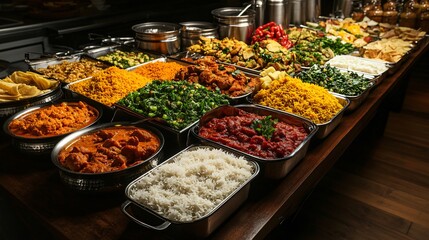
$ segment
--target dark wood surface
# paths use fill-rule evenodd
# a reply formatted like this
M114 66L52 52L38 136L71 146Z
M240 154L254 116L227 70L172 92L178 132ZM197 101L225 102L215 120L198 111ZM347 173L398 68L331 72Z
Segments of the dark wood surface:
M414 67L410 75L404 102L400 111L389 113L387 124L383 135L377 138L371 138L371 134L365 133L356 139L347 151L321 181L304 205L292 225L279 227L272 233L269 239L285 239L304 240L317 239L321 240L334 239L393 239L424 240L428 239L429 233L429 126L429 100L428 96L429 86L429 56L425 55ZM371 146L363 150L361 146Z
M38 157L28 156L18 153L11 147L9 139L2 137L0 145L1 158L0 165L0 192L14 203L19 211L31 216L29 225L36 224L50 232L55 238L62 239L134 239L144 237L148 239L175 239L188 237L181 234L179 229L174 228L161 232L151 231L132 222L121 212L120 206L125 200L125 195L121 192L99 195L83 195L67 190L60 181L58 172L50 161L49 157ZM331 168L353 141L371 121L383 104L388 104L389 95L394 94L401 83L405 81L409 71L415 62L428 48L428 43L426 39L397 70L394 74L387 77L382 83L372 90L369 96L361 106L351 113L345 115L339 126L326 139L313 141L306 156L284 179L273 181L257 178L252 184L248 200L208 238L214 239L262 239L284 220L288 220L295 212L306 197Z

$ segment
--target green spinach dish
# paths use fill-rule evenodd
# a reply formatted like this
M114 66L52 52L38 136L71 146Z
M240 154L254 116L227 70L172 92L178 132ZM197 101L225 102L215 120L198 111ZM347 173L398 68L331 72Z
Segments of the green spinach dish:
M302 71L295 76L300 79L304 82L315 84L323 87L332 92L333 92L348 96L357 96L361 94L368 88L372 86L372 82L367 78L354 72L348 71L341 71L337 67L332 67L329 64L325 66L313 65L308 71Z
M147 117L154 117L159 118L165 121L173 128L177 130L183 129L196 121L208 111L222 105L229 104L229 98L225 95L220 93L220 91L210 91L200 84L192 83L185 81L167 81L155 80L144 87L136 91L131 93L117 103L128 108L135 112L143 115Z

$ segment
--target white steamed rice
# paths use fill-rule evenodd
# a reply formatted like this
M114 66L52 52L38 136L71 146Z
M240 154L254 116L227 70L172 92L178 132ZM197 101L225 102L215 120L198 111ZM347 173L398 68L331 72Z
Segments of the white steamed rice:
M172 221L185 222L189 222L201 218L211 211L231 193L252 176L254 170L252 165L242 157L237 157L218 149L198 148L183 152L171 161L160 166L149 173L131 186L129 190L130 198L143 205L153 210L162 216Z
M331 66L345 69L353 71L358 71L364 73L376 75L384 73L388 68L385 62L380 61L368 60L364 58L345 55L338 55L328 61L326 64L330 64Z

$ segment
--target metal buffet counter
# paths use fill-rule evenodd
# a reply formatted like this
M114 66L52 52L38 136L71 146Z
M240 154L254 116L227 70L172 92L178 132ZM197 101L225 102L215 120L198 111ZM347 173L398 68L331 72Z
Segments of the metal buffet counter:
M38 157L30 156L19 153L11 147L10 139L2 135L0 149L2 156L0 163L0 193L16 207L17 212L26 217L29 226L33 229L43 229L59 239L134 239L143 237L147 239L169 239L186 238L179 230L174 228L163 231L149 230L134 223L121 211L121 204L127 199L123 192L119 192L100 194L85 194L73 192L64 187L60 180L58 170L52 164L49 157ZM350 113L345 114L341 122L333 132L322 140L313 141L309 147L308 152L304 158L287 176L280 180L269 180L256 178L250 190L249 197L240 208L209 236L210 239L263 239L277 226L283 221L288 221L293 215L308 195L363 130L379 118L380 109L391 103L392 95L405 89L403 85L407 83L407 76L416 61L428 51L428 39L426 38L403 65L385 79L373 90L359 108Z

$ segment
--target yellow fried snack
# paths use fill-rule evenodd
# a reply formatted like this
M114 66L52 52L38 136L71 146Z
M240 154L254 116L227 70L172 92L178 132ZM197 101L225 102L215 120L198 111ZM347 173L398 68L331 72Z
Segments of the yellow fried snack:
M367 44L363 49L363 56L366 58L383 60L389 62L398 62L402 56L406 54L411 48L410 42L400 39L392 38L387 39L383 39Z

